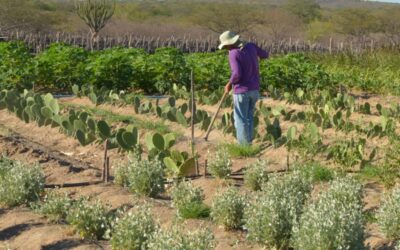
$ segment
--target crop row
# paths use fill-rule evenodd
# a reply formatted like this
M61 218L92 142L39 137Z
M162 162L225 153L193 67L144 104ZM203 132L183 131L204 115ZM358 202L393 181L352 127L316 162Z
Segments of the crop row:
M170 48L160 48L153 54L149 54L140 49L130 49L116 48L93 52L88 52L83 49L56 43L40 54L33 56L29 55L29 50L23 43L11 42L2 42L0 46L0 88L12 88L16 86L21 89L28 88L65 90L69 91L74 84L81 85L89 84L98 88L104 87L116 90L142 90L147 93L164 93L172 91L173 84L188 87L190 83L190 72L194 70L196 89L208 89L211 93L224 85L229 77L230 73L227 57L225 52L185 54L176 49ZM292 90L301 87L307 89L323 88L334 84L336 80L323 71L322 67L312 62L303 55L299 54L287 55L262 62L260 66L263 90L267 90L267 84L279 88Z
M0 94L0 109L6 109L14 114L26 123L32 122L36 122L38 126L46 126L59 127L60 131L68 135L76 138L82 146L94 143L103 143L107 140L107 148L110 149L116 148L120 151L135 151L142 154L142 147L139 141L139 131L135 126L131 125L124 128L119 128L113 131L109 124L103 120L97 120L90 116L87 112L83 112L71 110L67 113L61 113L58 102L51 94L42 95L27 91L22 94L15 91L2 91ZM157 158L163 162L172 176L179 176L184 175L189 172L194 168L195 159L185 152L180 152L172 149L176 140L175 136L171 133L164 135L157 133L147 133L144 137L147 150L147 154L149 158Z
M276 147L284 145L288 148L288 167L290 153L296 151L305 159L309 159L321 153L325 153L328 160L332 160L345 170L349 170L359 164L364 165L374 159L377 153L377 148L371 150L369 156L365 158L367 138L387 136L393 142L399 141L396 129L398 115L378 104L377 109L381 116L381 124L375 124L371 122L367 125L355 124L349 119L355 109L355 101L351 96L340 94L331 96L321 93L311 99L312 109L308 111L288 112L279 107L273 108L266 107L261 103L255 114L255 134L257 139L262 142L269 142ZM61 115L57 101L49 94L42 96L26 91L21 97L16 91L2 91L0 97L0 108L5 108L14 113L25 122L36 121L39 126L48 125L59 128L66 134L77 138L83 146L96 142L101 143L108 139L108 149L117 148L124 151L141 150L138 131L133 125L112 131L107 123L103 120L97 121L86 112L77 112L71 109L68 114ZM190 124L191 117L184 114L192 107L190 102L177 106L175 98L170 97L164 105L160 106L157 100L155 106L151 101L145 102L139 96L119 95L110 91L96 91L92 88L80 88L74 84L74 92L78 95L86 95L97 105L100 98L104 101L128 103L132 103L135 112L141 114L151 113L163 119L178 123L186 127ZM195 161L187 153L170 150L176 140L171 134L165 138L157 133L145 135L145 143L149 157L160 157L169 168L173 175L183 175L193 167ZM337 140L331 145L324 145L318 126L323 130L331 128L347 133L354 131L367 137L361 139ZM232 113L224 113L218 126L223 132L235 134L233 117ZM206 130L211 119L207 112L200 110L195 110L194 124L199 123L201 129ZM296 126L289 127L285 137L280 124L280 120L303 123L305 128L303 131L298 131ZM265 134L258 133L261 125L265 126ZM295 95L302 97L300 92L296 90ZM363 105L365 112L372 113ZM391 113L395 119L387 117Z
M383 108L379 103L376 108L381 117L381 124L375 124L370 122L367 126L353 123L350 119L351 115L356 111L371 115L371 108L368 103L357 106L354 97L347 94L336 93L331 90L322 91L313 95L305 94L301 89L297 89L293 94L287 92L283 95L278 96L275 91L274 99L286 99L288 103L308 104L312 107L309 111L289 112L279 107L271 109L261 104L255 114L255 125L256 137L263 142L269 141L276 147L285 143L289 151L297 151L305 159L311 159L321 153L325 153L328 160L332 160L345 170L350 170L359 164L364 165L374 160L377 153L376 147L365 157L367 137L369 138L386 136L392 140L399 140L396 131L396 120L398 116L397 109ZM124 94L117 94L107 90L95 90L91 88L79 87L74 85L73 90L78 96L87 95L95 104L98 97L105 102L125 104L132 103L134 110L138 113L152 113L173 122L178 122L186 128L190 119L183 116L191 103L180 106L175 109L175 99L171 96L164 107L159 107L158 101L154 107L150 101L143 104L139 96L130 97ZM347 133L354 131L366 136L366 138L345 140L337 140L331 145L324 145L318 127L324 129L332 128ZM225 133L231 133L235 135L234 123L232 113L228 112L222 115L222 119L218 126ZM287 136L283 135L280 123L282 119L286 121L299 122L305 125L305 129L299 133L294 125L288 129ZM201 129L207 129L210 117L204 112L206 118L201 125ZM265 126L266 134L259 134L260 120ZM195 117L202 117L198 113L203 113L198 110ZM288 156L288 167L289 165L289 154Z
M193 185L190 181L176 182L170 192L173 207L177 210L176 216L181 219L210 217L216 224L223 226L226 230L245 229L248 240L271 248L284 249L290 247L294 249L364 249L365 227L362 186L350 177L337 177L330 181L326 191L311 199L314 181L304 170L311 166L304 166L291 174L282 176L275 176L258 179L261 191L241 193L233 185L220 191L215 197L210 208L203 204L204 196L202 189ZM99 201L92 201L84 197L72 199L66 194L54 191L44 193L44 176L40 169L29 167L2 157L0 161L0 180L5 184L0 187L0 204L10 206L29 204L36 211L55 223L68 222L81 237L89 239L110 239L112 249L213 249L216 243L213 234L207 229L187 234L182 226L177 225L167 230L163 229L155 222L150 205L138 205L129 210L123 207L116 210L111 210ZM399 225L400 197L399 188L395 188L382 204L376 215L381 230L388 239L397 239L400 235ZM154 172L157 166L136 159L127 166L136 169L141 167L145 170ZM148 187L150 183L158 182L153 178L145 178L130 188ZM265 166L252 169L255 175L263 174ZM162 189L153 189L156 193L165 191ZM133 170L129 175L140 174Z
M159 98L156 101L154 106L151 100L146 101L138 95L126 94L122 92L118 94L111 90L111 91L104 88L96 89L92 87L73 85L72 91L77 97L87 96L93 104L98 105L103 103L118 104L124 105L128 104L132 105L136 114L146 114L151 113L162 119L172 122L176 122L185 127L188 127L192 119L191 111L192 113L192 102L190 101L179 106L176 105L176 99L172 96L168 98L168 102L164 105L159 105ZM199 109L195 106L193 110L194 111L193 124L200 124L200 129L206 130L211 122L211 118L206 111ZM187 113L190 113L188 116Z

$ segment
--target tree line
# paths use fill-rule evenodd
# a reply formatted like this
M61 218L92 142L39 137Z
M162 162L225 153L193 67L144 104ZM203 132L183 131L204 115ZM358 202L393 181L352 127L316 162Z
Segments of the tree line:
M400 44L400 4L388 4L366 3L362 1L351 0L344 4L339 0L330 1L300 0L275 1L271 0L261 1L257 0L242 2L244 1L190 1L186 0L176 1L116 1L114 6L112 0L90 0L94 2L106 2L112 5L113 11L107 26L93 29L96 25L86 26L90 22L77 7L77 1L49 0L0 0L0 36L5 36L11 31L16 29L33 32L44 32L48 31L63 32L90 32L94 39L98 35L110 35L131 34L158 37L188 37L197 38L209 36L215 37L221 32L228 29L233 30L248 38L266 39L273 42L291 38L318 42L334 39L350 40L362 42L369 39L389 41L394 44Z

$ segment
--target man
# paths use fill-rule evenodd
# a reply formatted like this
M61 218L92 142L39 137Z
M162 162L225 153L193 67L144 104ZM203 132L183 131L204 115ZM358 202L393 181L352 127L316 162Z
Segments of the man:
M269 57L268 51L263 50L253 43L246 43L240 40L240 36L231 31L226 31L219 36L220 42L219 49L225 49L229 50L229 61L231 69L231 76L229 81L225 87L225 93L229 93L233 85L234 111L234 116L237 139L240 145L251 144L254 136L254 117L255 105L259 98L260 80L259 65L258 58L265 59Z

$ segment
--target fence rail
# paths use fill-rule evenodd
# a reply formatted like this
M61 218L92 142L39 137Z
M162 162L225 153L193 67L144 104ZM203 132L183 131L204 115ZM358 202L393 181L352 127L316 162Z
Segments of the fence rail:
M185 52L208 52L215 51L218 45L218 40L208 37L203 39L181 38L171 37L163 39L156 37L150 37L127 34L120 36L101 36L93 43L93 49L98 50L115 47L138 48L142 48L149 52L154 52L156 48L165 47L175 47ZM327 43L315 43L308 41L289 39L276 42L272 42L265 40L258 40L254 39L255 43L275 54L284 54L292 52L322 52L329 53L346 52L357 53L365 51L372 51L383 48L395 50L400 50L400 45L397 43L391 43L379 41L371 39L365 39L361 42L347 41L338 41L331 38ZM4 35L0 35L0 40L6 41L17 40L25 42L28 46L32 48L33 53L39 53L49 46L49 44L56 42L61 42L90 49L90 34L77 34L60 32L54 33L29 33L21 31L14 31Z

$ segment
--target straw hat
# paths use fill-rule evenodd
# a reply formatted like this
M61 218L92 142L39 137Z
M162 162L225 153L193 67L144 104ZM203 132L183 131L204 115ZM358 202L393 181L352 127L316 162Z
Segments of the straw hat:
M225 45L234 45L239 40L240 36L235 33L231 31L226 31L222 33L219 38L220 40L220 45L218 47L219 49L223 49Z

